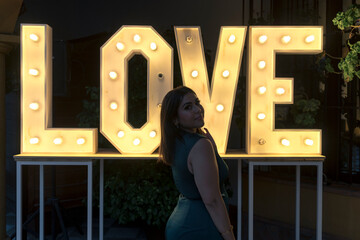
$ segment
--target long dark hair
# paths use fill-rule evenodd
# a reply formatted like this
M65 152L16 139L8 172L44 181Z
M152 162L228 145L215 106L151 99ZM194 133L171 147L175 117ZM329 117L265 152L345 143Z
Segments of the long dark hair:
M161 139L159 151L159 157L158 161L166 164L171 165L173 161L175 146L175 142L176 138L181 138L180 132L179 128L175 126L174 121L176 119L179 106L184 96L189 93L192 93L196 95L194 91L189 88L184 86L180 86L168 92L164 98L162 102L161 109L161 114L160 118L161 122Z

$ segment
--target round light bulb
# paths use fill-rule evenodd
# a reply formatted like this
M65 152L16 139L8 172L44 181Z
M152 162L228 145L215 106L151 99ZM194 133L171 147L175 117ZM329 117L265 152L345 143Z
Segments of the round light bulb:
M114 80L115 79L117 78L117 73L113 71L109 72L109 74L110 78Z
M38 35L34 34L30 34L30 36L29 36L32 41L37 42L39 39Z
M154 51L157 49L157 46L155 42L151 42L150 45L150 49Z
M258 119L261 120L265 119L265 117L266 117L264 113L259 113L257 116Z
M63 140L61 139L63 138L58 137L60 138L55 138L53 141L53 143L57 145L61 144Z
M264 61L259 61L258 64L258 68L260 69L264 69L266 65L266 62Z
M223 71L222 76L225 78L229 77L229 73L230 74L228 70L224 70L226 71Z
M314 142L312 139L305 139L304 142L306 145L311 146L315 143Z
M133 144L136 146L140 144L140 140L141 139L137 138L133 140Z
M78 146L79 145L83 145L85 143L85 139L83 138L78 138L77 141Z
M229 44L230 43L234 43L236 39L235 35L231 34L228 39Z
M39 74L39 70L35 69L30 69L29 72L30 75L34 76L38 76Z
M218 104L216 107L216 109L218 112L222 112L224 110L224 106L222 104Z
M119 138L125 137L123 136L125 135L124 131L119 131L117 135Z
M110 105L110 109L115 110L119 107L118 106L116 102L111 102Z
M39 142L39 138L38 137L34 137L30 139L30 144L38 144Z
M305 40L306 43L310 43L314 41L315 40L315 36L314 35L310 35L306 37Z
M265 35L261 35L263 36L260 36L258 40L260 44L264 44L267 40L267 36Z
M283 42L281 43L288 44L290 42L291 38L290 36L286 35L287 36L283 36L281 40Z
M151 131L149 134L150 137L153 138L156 136L156 131Z
M281 139L281 144L285 146L289 146L290 145L290 141L287 139Z
M266 92L266 87L264 86L262 86L258 88L258 93L262 95L263 94Z
M123 43L119 42L116 44L116 48L120 51L124 50L125 47Z
M285 89L283 88L277 88L276 90L276 94L279 95L283 95L285 93Z
M135 33L133 40L138 43L142 40L141 39L140 35L136 34Z
M198 77L198 73L199 74L197 70L193 70L191 74L192 77L194 78Z
M29 106L30 109L34 110L34 111L39 109L39 104L35 102L33 104L32 102Z

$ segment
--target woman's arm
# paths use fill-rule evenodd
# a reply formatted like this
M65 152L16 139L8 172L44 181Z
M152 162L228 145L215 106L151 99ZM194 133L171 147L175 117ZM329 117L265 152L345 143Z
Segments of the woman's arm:
M218 172L218 168L213 147L210 140L204 138L199 140L193 147L188 158L190 169L189 170L194 174L195 182L200 193L202 199L214 223L218 230L226 240L231 240L235 239L230 222L226 207L220 192Z

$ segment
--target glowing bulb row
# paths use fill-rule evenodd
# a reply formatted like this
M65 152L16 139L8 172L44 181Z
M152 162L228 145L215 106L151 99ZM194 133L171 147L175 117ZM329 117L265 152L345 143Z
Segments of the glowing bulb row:
M117 42L116 47L119 51L123 51L125 49L125 45L121 42ZM158 50L157 49L157 44L155 42L151 42L149 46L152 51ZM133 36L135 37L133 38L134 42L138 43L142 40L141 39L140 35L137 34Z
M265 86L262 86L258 88L258 93L261 95L265 94L267 89L266 88ZM285 89L283 88L277 88L275 92L276 92L277 95L281 95L285 94Z
M280 140L282 141L280 141L283 146L290 146L290 141L288 139L284 138L282 139ZM313 141L312 139L305 139L304 142L304 144L308 146L312 146L314 142ZM265 140L261 138L261 140L260 138L258 142L260 145L264 145L266 142Z
M40 141L41 140L37 137L34 137L30 139L30 144L33 144L34 145L39 143ZM55 145L59 145L62 144L63 140L62 138L58 137L53 140L53 142ZM77 142L78 145L82 145L86 142L84 138L78 138L76 142Z
M139 138L135 138L133 141L133 145L137 146L138 145L142 142L141 141ZM125 132L123 131L119 131L117 135L120 139L121 138L125 136ZM156 131L151 131L149 134L149 135L151 138L155 138L157 134Z
M225 70L222 72L222 76L225 78L228 78L230 74L229 70ZM199 74L200 73L196 70L194 70L191 72L191 76L194 78L197 78Z
M281 42L284 44L288 44L291 40L291 36L287 35L283 36L282 35ZM265 35L261 35L258 39L258 41L260 44L264 44L268 39L269 38ZM314 41L315 40L315 36L314 35L310 35L308 36L304 39L305 43L310 43Z

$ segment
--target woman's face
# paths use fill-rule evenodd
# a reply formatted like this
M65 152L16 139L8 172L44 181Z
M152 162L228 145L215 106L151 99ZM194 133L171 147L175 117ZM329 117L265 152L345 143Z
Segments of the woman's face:
M176 118L174 123L180 127L184 130L190 132L196 132L196 128L201 128L204 124L204 109L200 103L200 101L195 94L191 93L187 93L183 98L178 108L177 114L177 118Z

